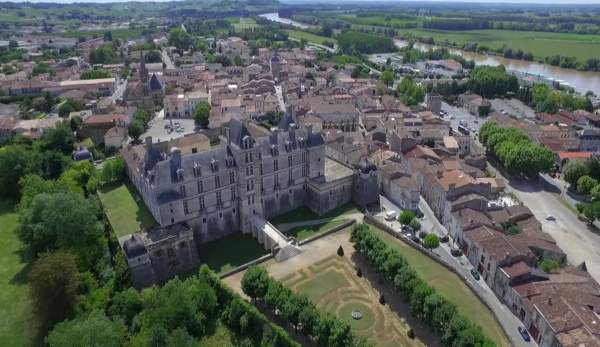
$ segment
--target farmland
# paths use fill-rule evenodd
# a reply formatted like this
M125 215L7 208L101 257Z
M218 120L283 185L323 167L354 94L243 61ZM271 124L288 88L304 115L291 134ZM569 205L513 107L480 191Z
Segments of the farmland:
M337 41L333 38L325 37L302 31L294 30L288 30L289 37L297 40L306 39L307 42L310 42L319 44L323 44L326 42L330 42L337 43Z

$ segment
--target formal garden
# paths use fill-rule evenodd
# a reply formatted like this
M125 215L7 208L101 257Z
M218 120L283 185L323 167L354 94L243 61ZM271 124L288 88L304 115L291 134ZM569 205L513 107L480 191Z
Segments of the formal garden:
M377 346L420 346L424 345L417 339L412 339L408 337L409 326L387 306L381 304L379 294L374 290L366 279L358 275L351 262L345 257L333 255L282 279L282 283L294 291L305 295L321 310L333 313L343 321L350 325L352 329L356 334L367 337Z

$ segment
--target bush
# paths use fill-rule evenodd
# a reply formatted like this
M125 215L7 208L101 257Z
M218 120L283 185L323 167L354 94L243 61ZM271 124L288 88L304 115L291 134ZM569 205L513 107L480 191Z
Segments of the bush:
M337 250L337 254L338 256L343 257L344 255L344 251L341 245L340 245Z
M418 219L414 218L410 223L409 225L413 231L417 232L418 231L421 229L421 225Z
M425 231L420 231L418 235L419 235L419 238L423 239L429 234Z
M404 225L409 225L415 217L416 217L414 212L410 210L404 210L400 215L398 220L399 220L400 223Z
M381 295L380 293L379 302L381 305L385 305L386 302L385 297L382 293Z
M363 276L362 272L360 268L359 267L356 274L359 278Z
M434 249L438 247L440 242L438 236L432 233L427 235L426 236L423 240L423 246L428 249Z
M411 339L414 339L416 337L415 334L414 330L411 327L407 332L407 337Z

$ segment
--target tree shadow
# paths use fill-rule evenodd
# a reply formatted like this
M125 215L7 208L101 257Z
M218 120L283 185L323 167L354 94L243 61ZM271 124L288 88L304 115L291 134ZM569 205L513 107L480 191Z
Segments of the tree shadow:
M363 257L358 252L354 252L351 258L354 263L362 272L362 278L367 281L369 285L379 293L384 295L386 299L386 305L414 331L416 337L427 346L434 347L444 347L438 334L434 332L423 322L412 314L410 308L408 301L403 297L401 293L395 293L390 284L386 280L382 280L384 277L376 273L371 265L367 263Z

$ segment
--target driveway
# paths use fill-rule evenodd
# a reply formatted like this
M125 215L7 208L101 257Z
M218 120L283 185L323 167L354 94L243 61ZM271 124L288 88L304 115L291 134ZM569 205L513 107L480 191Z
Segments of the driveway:
M522 338L517 329L522 323L496 296L483 279L475 281L470 272L473 267L465 256L457 257L453 257L450 253L450 245L442 243L433 253L437 254L444 262L453 267L486 304L497 318L504 330L513 346L520 347L528 347L537 346L536 342L525 342ZM439 222L423 198L421 197L419 204L419 209L423 212L424 216L421 220L421 229L430 232L434 232L440 236L446 235L448 230ZM385 212L390 210L401 211L402 209L394 204L384 196L380 196L380 201L383 211L375 217L384 220ZM396 230L399 230L401 226L398 221L391 222L387 221L384 222Z

